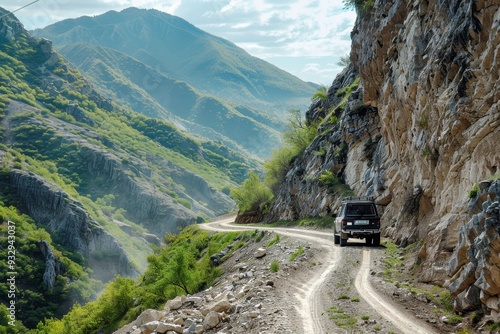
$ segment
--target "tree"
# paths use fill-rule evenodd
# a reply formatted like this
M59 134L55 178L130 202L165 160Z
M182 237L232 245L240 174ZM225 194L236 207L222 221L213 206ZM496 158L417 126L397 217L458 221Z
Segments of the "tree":
M271 203L273 196L271 190L263 183L255 172L249 172L247 180L239 187L231 190L231 194L238 206L240 212L245 212L259 210L265 210L267 206Z
M356 12L362 16L369 13L373 7L374 5L374 1L372 0L343 0L344 8L345 9L352 9L356 10Z
M350 62L350 57L348 54L344 56L340 56L340 60L337 63L337 65L345 67L349 65L351 61Z
M300 110L296 109L290 109L289 112L290 115L286 130L283 135L284 142L289 146L296 155L302 153L317 135L317 123L308 123L303 120L301 114ZM325 92L327 89L325 86Z
M193 280L189 269L190 261L190 256L186 252L182 250L178 250L170 262L169 269L167 274L165 278L165 282L169 285L175 286L183 290L187 295L192 293Z

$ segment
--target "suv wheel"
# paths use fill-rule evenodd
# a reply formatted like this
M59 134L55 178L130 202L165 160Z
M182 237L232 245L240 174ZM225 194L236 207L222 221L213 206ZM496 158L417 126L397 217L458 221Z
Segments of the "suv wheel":
M371 245L372 243L373 237L371 236L367 236L365 239L367 245Z
M340 240L340 235L336 234L334 234L334 244L340 244L341 238Z
M376 234L373 237L373 245L375 246L379 246L380 244L380 233Z
M347 245L347 239L341 238L340 236L340 246L342 247Z

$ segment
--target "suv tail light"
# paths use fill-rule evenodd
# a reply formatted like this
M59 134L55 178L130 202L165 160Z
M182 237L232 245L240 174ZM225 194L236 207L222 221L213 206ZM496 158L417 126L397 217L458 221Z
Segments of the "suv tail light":
M378 226L380 226L380 220L376 220L378 221L375 221L375 224Z
M347 221L346 220L342 220L342 226L346 226L347 225Z

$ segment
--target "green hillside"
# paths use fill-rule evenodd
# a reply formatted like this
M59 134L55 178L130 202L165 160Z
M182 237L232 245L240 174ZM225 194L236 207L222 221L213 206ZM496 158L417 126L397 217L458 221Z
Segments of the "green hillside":
M146 268L146 258L163 239L165 233L177 232L179 228L234 210L234 202L228 195L229 189L242 182L250 170L260 169L260 163L218 142L191 136L167 121L146 116L119 105L54 52L49 41L32 37L14 17L8 16L0 19L0 215L0 242L7 244L10 221L16 224L16 277L19 301L18 320L28 327L33 327L44 318L59 317L66 313L74 303L85 303L95 297L101 288L116 275L137 276ZM4 260L0 277L0 303L6 306L8 286ZM56 268L52 282L45 275L48 248L53 254L52 261ZM5 247L1 249L2 258L7 258ZM4 318L6 309L1 307L0 318ZM17 332L26 332L20 324ZM0 15L6 12L0 8Z
M228 146L253 155L264 156L268 153L268 147L263 143L278 141L280 135L277 131L281 126L281 119L275 115L270 115L258 110L234 103L230 103L219 98L201 92L185 82L172 79L132 57L112 49L86 44L71 44L58 50L74 63L87 76L108 96L122 105L127 105L135 111L151 117L166 119L189 132L222 142ZM247 138L258 138L263 142L258 145L248 143ZM239 124L235 127L236 119Z

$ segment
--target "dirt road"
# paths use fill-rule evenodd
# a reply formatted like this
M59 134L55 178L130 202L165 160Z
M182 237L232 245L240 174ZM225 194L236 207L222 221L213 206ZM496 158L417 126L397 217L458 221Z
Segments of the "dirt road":
M383 326L384 330L396 333L440 333L420 319L415 318L415 314L403 309L400 305L395 305L391 299L376 292L370 284L370 279L371 256L372 252L383 252L383 248L366 247L353 240L349 240L348 247L335 246L332 239L332 234L327 232L288 228L263 228L259 228L277 233L281 235L306 241L314 245L321 262L307 277L299 276L290 282L290 289L293 293L293 299L286 302L295 306L302 329L293 332L298 333L346 333L346 330L338 328L331 319L336 317L331 313L332 307L332 291L338 290L343 287L350 293L349 286L354 280L354 286L359 297L351 297L352 301L362 301L358 303L350 303L344 302L341 306L354 308L359 315L364 314L364 319L370 319ZM202 228L214 231L253 230L257 227L249 226L233 225L234 217L228 217L211 223L201 224ZM343 293L341 299L347 299ZM332 309L339 310L340 306Z

